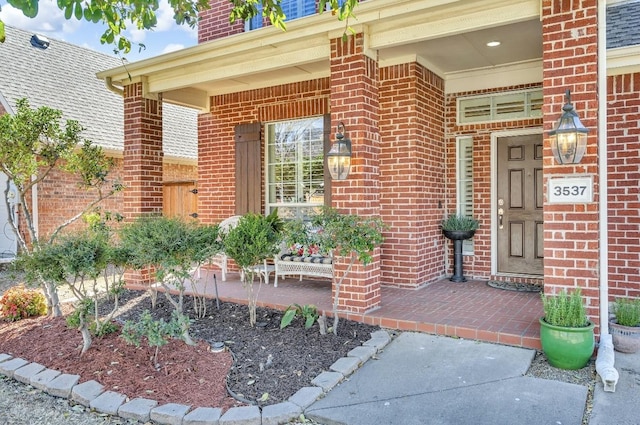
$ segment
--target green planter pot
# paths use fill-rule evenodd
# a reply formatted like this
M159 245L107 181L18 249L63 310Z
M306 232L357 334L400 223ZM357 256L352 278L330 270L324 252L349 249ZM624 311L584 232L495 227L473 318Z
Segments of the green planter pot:
M572 370L579 369L585 367L593 354L595 347L594 329L595 325L591 322L585 327L576 328L570 327L564 327L551 325L544 321L544 318L540 318L540 337L543 351L549 362L552 366L563 369Z

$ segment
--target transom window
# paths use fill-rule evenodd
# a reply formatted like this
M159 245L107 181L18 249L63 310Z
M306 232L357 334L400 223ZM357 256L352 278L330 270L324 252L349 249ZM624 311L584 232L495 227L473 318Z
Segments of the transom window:
M316 212L324 205L324 140L323 117L312 118L271 123L266 125L266 208L268 213L277 207L280 218L308 217L311 213Z
M542 106L543 100L542 93L542 89L537 88L528 90L500 93L478 96L458 98L458 124L466 124L484 122L492 122L531 118L538 118L542 116Z

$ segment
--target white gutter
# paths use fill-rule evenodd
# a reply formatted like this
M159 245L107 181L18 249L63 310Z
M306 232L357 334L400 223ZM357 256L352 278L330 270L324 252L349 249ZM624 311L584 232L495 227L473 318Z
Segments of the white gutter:
M604 391L615 392L615 387L619 377L618 371L614 367L615 359L611 337L608 326L609 313L608 274L608 173L607 126L607 72L606 13L606 0L598 0L598 134L598 167L600 195L599 202L599 214L600 232L599 249L600 325L600 342L598 348L596 364L596 371L603 381Z

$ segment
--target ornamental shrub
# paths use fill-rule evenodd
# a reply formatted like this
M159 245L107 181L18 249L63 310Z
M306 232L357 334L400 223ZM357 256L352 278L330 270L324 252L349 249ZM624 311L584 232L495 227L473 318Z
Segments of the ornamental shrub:
M0 300L0 315L10 321L16 321L28 317L44 315L47 313L47 304L44 296L40 291L33 289L27 289L21 285L8 289Z

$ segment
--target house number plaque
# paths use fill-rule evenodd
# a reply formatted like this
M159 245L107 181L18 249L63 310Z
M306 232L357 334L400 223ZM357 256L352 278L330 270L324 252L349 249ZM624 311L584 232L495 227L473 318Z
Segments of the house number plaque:
M593 180L592 176L582 176L578 177L549 178L548 183L548 202L551 204L588 203L593 202Z

